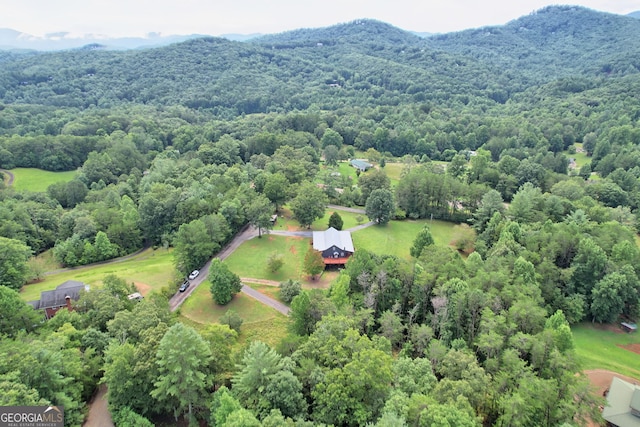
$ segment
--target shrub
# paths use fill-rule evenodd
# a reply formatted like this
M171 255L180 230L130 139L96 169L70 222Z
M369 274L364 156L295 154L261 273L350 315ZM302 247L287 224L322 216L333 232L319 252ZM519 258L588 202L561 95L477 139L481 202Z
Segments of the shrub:
M281 291L280 296L281 300L286 303L291 303L294 297L298 295L301 290L301 286L300 282L290 279L282 283L281 282L279 286Z
M268 258L267 261L267 265L269 270L273 273L275 273L281 269L284 264L284 257L280 254L276 253L272 253Z
M243 322L243 320L235 310L230 309L225 312L223 316L220 317L219 321L221 324L228 325L232 329L239 333L240 332L240 328Z

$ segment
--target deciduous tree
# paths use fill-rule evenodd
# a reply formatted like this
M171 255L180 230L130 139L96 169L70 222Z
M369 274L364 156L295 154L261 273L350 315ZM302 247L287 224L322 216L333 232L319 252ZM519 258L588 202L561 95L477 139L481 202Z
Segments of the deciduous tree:
M320 218L324 215L328 201L326 194L316 185L310 182L305 182L299 189L298 194L291 202L291 208L295 218L299 222L302 227L309 228L313 221Z
M198 219L186 224L182 224L179 228L174 241L174 263L177 271L184 275L194 270L199 268L212 256L214 252L220 246L209 235L203 221Z
M35 310L21 299L16 291L5 286L0 286L0 334L12 337L16 336L21 331L33 331L39 323L44 314Z
M273 226L271 219L273 212L273 208L268 198L263 195L259 195L253 198L253 199L246 209L245 215L249 223L258 229L260 238L262 234L262 230L270 230Z
M25 282L29 273L28 260L31 255L31 249L19 240L0 237L0 284L15 290L19 290Z
M211 263L208 279L211 284L210 289L214 300L217 304L224 305L231 301L231 300L236 293L240 292L242 288L242 284L239 277L234 273L230 271L226 265L219 258L215 258Z
M303 270L313 278L323 272L325 267L324 261L320 252L310 247L306 254L304 259Z
M366 213L370 220L374 221L379 224L385 224L389 222L395 210L393 195L390 190L382 189L378 189L373 191L367 200L365 208Z

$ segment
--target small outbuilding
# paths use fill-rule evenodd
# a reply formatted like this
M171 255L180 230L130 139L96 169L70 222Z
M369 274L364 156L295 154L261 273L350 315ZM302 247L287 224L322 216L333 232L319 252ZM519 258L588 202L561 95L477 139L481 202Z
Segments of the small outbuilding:
M361 171L362 172L364 172L373 167L374 166L370 163L364 160L360 159L352 159L350 162L351 166Z
M637 330L637 323L623 322L621 324L622 329L626 332L636 332Z

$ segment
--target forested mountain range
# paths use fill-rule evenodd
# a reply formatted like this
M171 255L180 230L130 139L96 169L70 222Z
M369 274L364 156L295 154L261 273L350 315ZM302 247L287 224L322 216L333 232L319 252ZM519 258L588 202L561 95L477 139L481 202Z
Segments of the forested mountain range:
M50 184L45 192L22 191L0 179L0 304L5 309L0 324L0 405L63 404L68 425L82 425L86 401L100 382L108 385L108 401L117 425L173 425L180 416L217 426L424 426L572 426L600 420L601 397L590 392L569 326L584 321L608 323L640 320L640 253L636 241L640 223L640 79L638 64L640 20L573 7L550 7L502 26L423 38L378 21L362 20L320 29L300 30L238 42L208 36L156 49L109 51L96 46L61 52L0 52L0 169L29 168L75 172L71 180ZM168 300L186 275L205 264L246 224L269 230L274 211L281 209L304 227L323 217L327 203L361 207L385 234L403 221L423 220L406 257L388 253L384 244L372 252L360 247L328 289L301 290L291 301L290 329L273 338L277 351L223 325L184 326L177 312L169 312ZM136 252L145 246L172 247L174 276L138 303L127 299L134 285L111 275L80 299L72 312L65 310L43 323L17 290L44 272L35 255L49 251L63 267L89 264ZM435 244L427 218L456 222L454 241ZM377 166L360 174L337 161L364 156ZM303 263L303 256L287 250L286 261ZM209 282L225 287L222 270Z
M550 7L500 27L491 27L423 38L381 22L364 20L318 29L299 30L262 37L242 43L219 38L202 38L160 48L121 52L98 50L79 50L24 55L3 54L0 75L0 101L7 104L35 104L80 108L97 107L102 108L125 104L180 105L226 115L304 109L314 104L325 110L345 105L392 105L428 102L449 103L452 99L505 102L514 94L561 77L571 77L569 91L579 91L603 84L600 79L637 73L640 65L640 21L628 17L612 15L578 7Z

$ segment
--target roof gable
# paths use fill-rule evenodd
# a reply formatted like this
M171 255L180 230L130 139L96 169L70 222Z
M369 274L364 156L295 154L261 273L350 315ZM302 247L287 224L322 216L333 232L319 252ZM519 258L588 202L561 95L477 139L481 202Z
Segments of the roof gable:
M45 291L41 292L40 299L39 301L33 301L29 303L35 308L43 309L62 306L66 305L66 298L68 297L72 300L79 300L81 290L85 289L85 283L70 280L63 283L54 290Z
M332 227L323 232L313 231L313 248L321 252L333 246L335 246L343 250L350 252L354 252L353 242L349 231L339 231Z
M611 384L607 398L607 406L602 410L602 415L605 420L619 427L640 427L640 418L632 413L633 406L638 403L638 399L640 399L640 386L626 382L619 378L614 377Z

